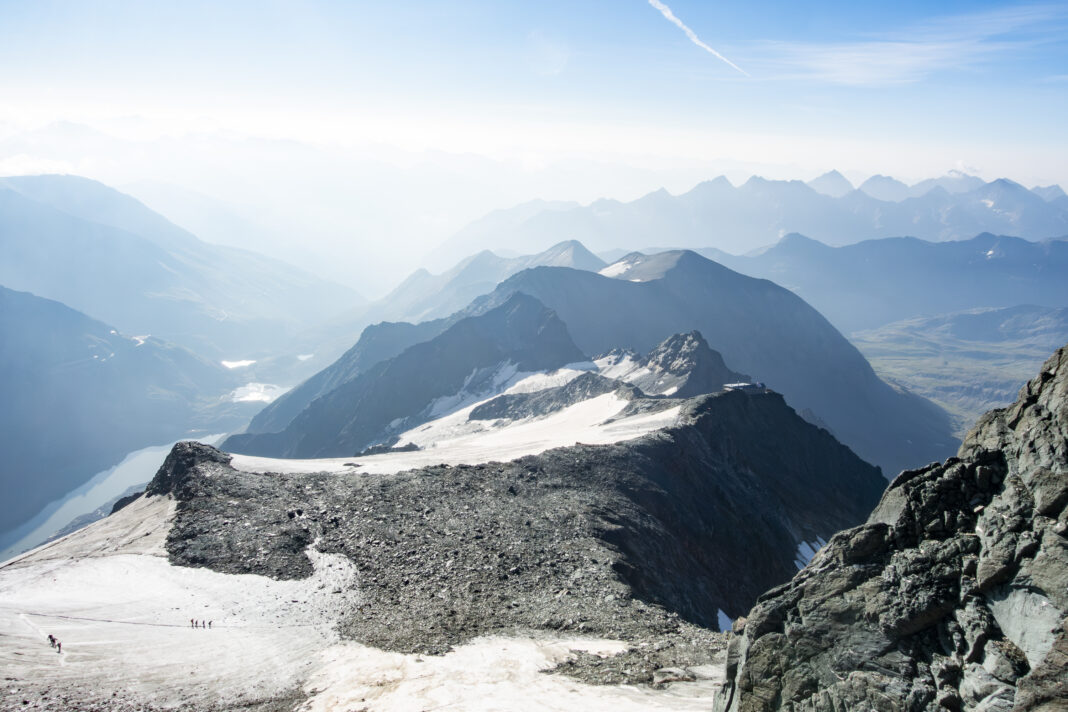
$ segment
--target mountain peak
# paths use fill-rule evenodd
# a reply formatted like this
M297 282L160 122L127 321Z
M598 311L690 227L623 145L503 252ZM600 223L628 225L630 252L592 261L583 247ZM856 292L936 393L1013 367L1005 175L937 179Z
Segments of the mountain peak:
M670 380L671 384L656 391L680 399L722 390L723 384L750 380L749 376L732 371L725 364L721 354L712 349L699 331L694 330L670 336L650 352L644 361L659 382ZM636 383L640 387L648 393L648 388Z
M873 175L861 184L858 189L876 199L891 202L900 202L909 197L910 191L907 185L889 176L881 175Z
M836 198L843 196L851 192L855 189L852 183L837 170L832 170L813 179L807 183L809 187L821 194Z
M815 247L828 247L825 244L817 240L796 232L791 232L784 236L776 243L775 248L785 248L789 249Z
M605 267L606 263L587 249L580 241L572 239L563 241L558 243L531 259L531 265L563 266L588 271L597 271Z
M1058 199L1066 196L1066 194L1059 184L1052 184L1048 186L1035 186L1031 191L1047 202L1051 202Z

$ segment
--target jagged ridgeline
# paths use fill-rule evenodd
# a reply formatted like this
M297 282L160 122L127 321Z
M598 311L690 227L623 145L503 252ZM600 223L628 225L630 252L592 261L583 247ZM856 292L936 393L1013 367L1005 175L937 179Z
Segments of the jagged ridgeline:
M356 564L365 605L348 613L342 630L353 639L387 649L442 652L451 645L490 632L532 630L575 631L635 641L716 630L722 617L742 613L760 591L791 576L800 543L829 537L836 529L862 519L880 494L884 479L826 432L800 419L777 394L730 392L686 400L678 425L623 444L561 448L507 463L431 467L392 475L364 476L255 474L228 467L229 456L203 445L177 445L149 489L150 495L172 494L180 503L167 545L172 563L283 578L303 577L312 573L305 547L344 554Z
M435 399L471 390L504 360L525 360L524 349L558 335L555 345L542 347L542 368L558 368L578 359L624 350L647 354L673 335L698 331L725 364L707 363L710 374L732 370L766 383L809 419L825 427L867 461L882 467L888 478L903 469L949 456L958 446L947 414L929 401L894 388L879 379L860 353L821 315L793 293L768 281L744 276L691 252L677 251L648 256L632 254L597 273L562 267L537 267L517 273L452 317L416 324L381 324L367 328L357 343L335 363L285 395L252 420L247 433L228 439L223 449L249 454L292 457L345 456L384 441L432 414L423 410ZM712 391L722 385L700 375L686 395L698 392L697 382L707 380Z
M1064 347L1045 363L1040 373L1021 390L1015 405L985 414L966 438L956 458L896 477L865 525L839 533L791 582L765 593L744 621L737 621L728 663L729 688L717 708L749 712L780 710L1030 710L1050 712L1068 709L1068 347Z

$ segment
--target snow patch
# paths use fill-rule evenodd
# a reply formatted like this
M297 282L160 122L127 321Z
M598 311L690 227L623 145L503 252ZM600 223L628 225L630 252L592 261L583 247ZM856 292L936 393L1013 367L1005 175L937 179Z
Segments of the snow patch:
M423 449L357 457L299 460L265 458L234 454L230 465L236 469L253 472L304 473L319 472L384 474L441 464L476 464L494 461L508 461L579 442L587 444L609 444L633 439L675 423L681 410L679 406L659 412L615 419L629 402L611 392L579 403L544 417L512 421L470 421L470 412L482 402L473 404L437 420L416 427L401 434L397 445L413 443Z
M345 557L308 551L316 573L305 580L279 581L256 575L227 575L204 569L169 565L163 546L177 504L168 497L141 498L116 514L0 567L0 626L6 675L48 686L76 683L86 689L135 691L151 698L154 705L201 709L221 703L222 708L242 708L240 702L280 694L301 685L314 668L317 653L339 642L335 628L340 612L356 604L355 569ZM60 656L43 639L51 633L64 643ZM213 621L211 630L191 627L192 619Z
M607 378L630 382L635 379L641 378L652 374L648 367L639 365L638 358L633 353L625 352L621 354L610 354L594 361L601 375Z
M601 269L598 273L603 276L613 278L617 278L625 274L633 268L639 262L633 258L624 258Z
M721 680L705 678L695 683L668 686L665 690L630 686L587 685L563 675L546 675L545 671L573 656L573 651L586 651L604 657L627 649L625 642L593 639L494 637L483 637L453 648L445 656L424 656L389 653L351 643L330 647L321 654L317 669L304 687L312 696L302 712L367 709L382 712L441 709L487 712L494 710L525 712L552 710L582 710L590 712L637 712L645 710L671 710L694 711L711 709L714 693L721 688Z
M232 391L230 395L231 402L258 402L269 403L273 401L289 390L289 388L267 383L250 382Z
M565 385L584 372L598 370L594 362L581 362L579 363L569 364L552 372L517 373L511 384L502 392L506 394L524 394L536 392Z
M485 380L479 380L477 390L472 389L472 382L481 375L486 373L486 369L476 368L469 374L460 390L455 394L438 398L431 402L428 408L429 417L433 419L439 418L475 402L482 401L488 397L501 392L519 373L517 364L510 362L505 362L498 365L490 376L488 384Z
M234 361L222 360L220 363L226 368L230 370L248 367L256 363L256 360L238 360Z

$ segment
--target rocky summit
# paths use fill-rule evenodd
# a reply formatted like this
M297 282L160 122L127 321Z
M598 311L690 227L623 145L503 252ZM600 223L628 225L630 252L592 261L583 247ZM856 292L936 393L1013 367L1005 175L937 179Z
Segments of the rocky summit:
M985 414L965 439L957 457L897 476L865 524L838 534L791 582L766 592L746 618L736 621L728 658L728 685L716 709L742 712L873 710L1059 711L1068 709L1068 459L1068 350L1065 346L1046 362L1038 375L1021 390L1015 405Z
M777 394L728 392L681 401L678 425L616 445L574 445L507 462L431 467L386 475L257 473L233 469L228 455L196 443L177 444L147 494L177 499L177 513L166 544L171 564L208 568L228 574L258 574L277 579L300 579L313 574L308 552L343 556L355 565L360 604L343 612L339 627L345 638L382 649L411 653L441 653L481 635L532 632L594 635L629 642L630 651L587 670L579 659L567 671L597 682L653 682L657 669L708 664L723 642L716 634L724 617L744 613L762 590L790 578L800 544L820 540L866 516L882 488L881 474L820 429L800 419Z

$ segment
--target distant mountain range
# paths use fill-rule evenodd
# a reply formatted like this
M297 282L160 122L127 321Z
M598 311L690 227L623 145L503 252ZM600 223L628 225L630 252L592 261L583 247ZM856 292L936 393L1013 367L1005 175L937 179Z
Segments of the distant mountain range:
M185 349L151 337L131 337L55 301L0 287L0 447L3 451L0 485L8 495L0 499L0 534L36 514L44 505L81 485L94 474L118 462L127 452L150 445L164 444L180 438L239 427L248 416L248 404L233 404L227 396L236 385L234 375L219 365L205 360Z
M557 266L597 272L607 264L579 242L572 240L558 243L540 253L509 258L499 256L489 250L484 250L461 261L451 269L435 276L424 269L416 271L385 297L371 305L368 310L374 321L404 321L419 322L447 316L463 308L474 298L490 292L503 280L522 270L538 266Z
M416 270L385 297L349 311L301 334L299 340L305 350L316 353L315 362L329 364L349 349L365 327L394 332L404 330L408 325L403 322L419 323L446 317L464 308L474 298L491 292L500 282L519 271L537 266L556 266L595 271L607 264L577 241L564 241L538 253L505 258L487 249L460 260L451 268L439 274L432 274L424 269ZM415 344L416 340L407 340L406 345ZM390 322L401 322L396 328Z
M741 254L775 242L788 233L801 233L835 246L876 238L908 236L937 241L967 239L984 232L1013 235L1031 239L1043 239L1068 235L1068 199L1057 185L1031 190L1004 178L985 183L981 179L958 173L908 186L884 175L873 177L856 189L842 176L834 171L810 182L768 180L755 176L736 188L724 176L700 184L685 194L673 195L662 189L630 202L602 199L590 204L534 202L494 212L460 230L429 258L435 264L503 244L522 252L535 252L562 239L579 240L595 252L616 248L632 250L654 245L688 248L710 247Z
M633 255L596 273L561 267L538 267L517 273L463 310L447 318L416 324L383 324L367 329L357 344L338 362L276 401L255 418L249 428L254 435L232 437L224 446L244 452L309 456L320 447L302 450L299 443L321 429L337 433L357 409L355 391L372 387L370 382L398 372L395 359L428 348L462 322L510 304L517 294L528 295L552 310L581 354L595 356L623 348L646 354L671 335L698 329L732 372L742 371L784 394L788 402L810 419L827 427L862 457L882 466L888 475L910 465L928 462L955 448L950 420L939 408L918 397L896 391L878 379L862 356L817 312L792 293L769 282L743 276L691 252L672 252L653 256ZM415 383L427 379L453 382L497 363L468 361L454 368L457 377L434 376L438 361L422 357L416 369L414 359L398 383ZM410 404L419 410L393 413L393 404L379 403L373 410L389 410L390 418L377 420L375 437L381 437L383 423L419 414L432 397ZM284 446L252 446L253 442L279 442L275 433L286 431ZM343 440L347 449L330 452L350 453L361 444ZM452 364L457 357L449 356L443 363Z
M79 177L51 175L0 179L0 283L58 301L113 325L125 334L152 334L215 358L244 359L275 350L293 334L363 301L354 292L252 252L208 244L156 214L137 201L98 182Z
M844 332L875 328L900 320L986 307L997 308L1033 304L1055 307L1068 306L1068 240L1033 241L985 233L971 239L935 243L913 238L887 238L833 248L802 235L792 234L757 255L737 256L713 249L699 250L702 254L743 274L769 279L796 292Z

